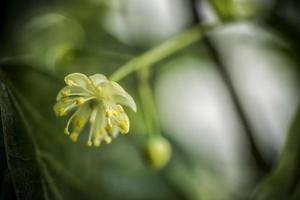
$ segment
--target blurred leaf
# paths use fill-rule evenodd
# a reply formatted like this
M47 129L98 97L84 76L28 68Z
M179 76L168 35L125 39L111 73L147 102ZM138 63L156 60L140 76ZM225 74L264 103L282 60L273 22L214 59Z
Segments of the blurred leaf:
M23 120L17 108L16 102L15 102L10 90L7 87L4 82L3 74L1 72L0 104L2 121L4 144L5 142L7 160L9 169L15 189L16 195L18 199L41 199L43 195L43 190L40 183L40 175L36 163L37 162L35 154L34 146L27 131L29 131L25 125Z
M291 196L295 188L295 184L299 181L300 147L299 143L300 131L300 110L299 108L291 125L289 132L287 136L285 145L276 165L269 175L266 177L258 187L254 195L253 199L258 200L276 200L289 199Z

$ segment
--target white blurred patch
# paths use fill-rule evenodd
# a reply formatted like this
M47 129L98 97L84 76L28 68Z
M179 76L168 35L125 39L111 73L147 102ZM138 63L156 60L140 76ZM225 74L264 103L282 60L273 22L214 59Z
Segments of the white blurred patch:
M270 153L278 152L282 146L292 117L297 105L299 98L299 84L296 73L293 69L294 64L285 56L283 52L276 50L276 46L287 47L282 41L278 40L275 36L256 26L247 24L235 24L237 25L227 27L213 34L215 38L229 69L234 82L237 88L256 133L256 137L260 145L266 156L270 156ZM268 150L270 147L274 152Z
M209 24L215 24L219 23L219 19L216 12L215 11L213 7L209 1L210 0L202 0L200 5L200 1L197 7L199 11L198 11L201 16L202 20L202 23Z
M228 179L231 184L237 186L244 180L247 180L247 169L243 169L242 164L247 158L243 151L245 147L240 127L236 120L237 119L233 110L227 91L214 67L211 63L193 59L179 59L170 64L169 71L160 75L157 85L156 94L159 109L164 129L183 146L189 151L202 156L210 160L215 168Z
M104 20L105 28L125 43L146 46L152 45L164 40L174 34L181 31L182 28L187 25L187 24L190 19L189 12L184 3L184 0L154 0L150 1L134 0L111 0L111 8L108 12Z

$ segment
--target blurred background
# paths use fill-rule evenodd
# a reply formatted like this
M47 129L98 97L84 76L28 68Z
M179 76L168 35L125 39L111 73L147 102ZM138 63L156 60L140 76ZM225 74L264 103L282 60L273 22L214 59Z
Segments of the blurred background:
M299 77L300 23L300 3L296 0L90 0L32 0L28 1L2 0L0 8L0 47L1 117L0 174L2 199L81 199L176 200L238 200L243 199L276 200L300 199L300 112L298 108L300 93ZM104 145L99 148L87 148L83 142L74 143L62 133L68 118L56 118L53 111L56 94L64 86L63 77L70 73L79 72L89 75L100 73L108 76L135 57L198 24L215 26L202 39L162 60L150 68L149 86L153 95L156 112L154 121L158 121L159 127L153 134L163 135L172 144L172 154L168 163L160 169L151 169L145 155L144 148L149 138L147 110L143 105L143 87L138 73L132 73L119 83L136 99L138 109L137 114L127 110L131 123L130 135L120 136L109 145Z

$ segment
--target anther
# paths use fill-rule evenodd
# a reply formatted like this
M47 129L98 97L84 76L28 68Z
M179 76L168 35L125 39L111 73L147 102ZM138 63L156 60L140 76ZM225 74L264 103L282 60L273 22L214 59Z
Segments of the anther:
M92 145L92 141L89 140L87 143L87 146L91 147Z
M95 139L94 142L94 146L99 147L101 144L100 139Z
M76 132L74 132L70 134L70 139L74 142L76 142L78 139L78 133Z
M84 124L84 121L82 119L78 118L74 120L74 123L77 128L82 128Z
M103 92L102 91L102 87L101 86L97 86L96 88L99 93Z
M63 97L68 97L70 94L70 90L65 90L67 91L61 91L62 98Z
M76 105L80 105L84 103L85 101L86 100L82 97L80 97L75 100Z
M122 134L124 134L128 133L129 129L128 121L127 120L123 120L125 121L121 121L119 124L119 127Z
M118 111L123 112L124 112L123 107L122 106L118 104L117 107Z
M107 144L110 144L112 141L111 137L107 136L104 138L104 139Z
M70 134L67 128L65 128L64 131L65 134L68 135Z
M59 108L56 113L58 116L64 116L65 114L65 109L63 108Z

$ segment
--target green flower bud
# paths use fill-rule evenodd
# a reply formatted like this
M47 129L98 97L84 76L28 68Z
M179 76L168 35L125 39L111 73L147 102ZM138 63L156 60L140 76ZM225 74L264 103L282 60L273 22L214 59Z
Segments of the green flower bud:
M172 153L172 149L170 143L165 138L161 137L154 137L149 140L146 146L145 152L146 156L147 162L151 168L156 169L158 170L162 168L167 164L170 159Z

